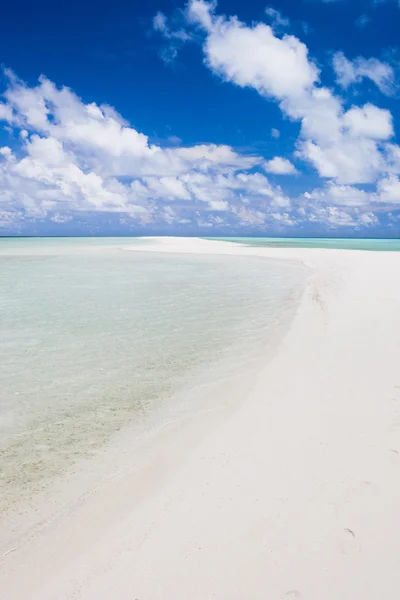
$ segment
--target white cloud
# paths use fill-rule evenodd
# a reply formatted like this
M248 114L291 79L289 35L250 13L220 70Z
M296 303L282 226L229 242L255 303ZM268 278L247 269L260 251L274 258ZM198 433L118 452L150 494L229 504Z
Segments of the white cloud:
M392 118L390 112L368 104L363 107L352 107L348 112L344 111L341 99L333 95L331 91L324 88L317 88L302 102L288 104L287 111L294 117L302 119L301 135L298 144L298 155L313 164L321 177L336 178L339 183L373 183L382 171L386 170L385 158L377 141L386 139L392 135Z
M5 93L6 104L2 114L3 119L20 129L20 147L15 154L7 145L0 149L0 204L3 215L2 224L11 220L3 216L10 213L36 218L50 217L56 223L66 222L70 214L90 211L122 213L141 223L153 223L161 219L182 223L187 221L186 211L219 211L236 218L241 204L246 203L249 214L272 207L277 211L291 204L279 186L273 186L263 174L248 171L263 163L262 157L240 154L227 145L203 144L190 147L162 147L150 144L148 137L132 128L113 108L105 105L85 104L68 88L59 89L43 76L36 87L28 87L10 73L10 83ZM170 202L176 207L173 211Z
M216 211L226 211L230 208L227 202L222 200L210 200L209 205L210 209Z
M387 173L392 174L400 173L400 147L396 144L389 143L385 145L385 157L387 165Z
M10 148L6 146L4 147L0 147L0 155L2 155L5 159L9 159L12 158L12 152Z
M217 6L217 0L211 0L210 2L206 2L202 0L189 0L187 7L187 17L189 22L196 24L200 24L203 28L210 31L213 25L214 12Z
M333 228L347 226L353 227L357 224L352 215L347 212L342 210L337 207L330 207L322 207L315 211L313 215L314 218L312 220L321 222L328 225Z
M359 221L361 225L368 226L377 225L379 222L378 218L375 214L371 212L366 212L368 213L362 213L359 217Z
M260 162L258 157L240 155L228 146L200 145L189 148L163 148L149 143L148 137L129 126L115 110L105 105L99 106L93 103L85 105L69 88L57 89L53 83L42 77L38 86L34 88L29 88L14 78L5 94L9 107L13 112L13 118L21 128L36 131L47 138L56 139L68 149L80 162L103 176L114 176L137 177L156 175L163 176L177 175L195 167L204 170L217 167L228 171L232 168L248 168Z
M313 165L321 177L330 179L327 185L304 196L299 205L260 171L282 175L297 174L294 166L285 156L276 156L267 162L263 157L240 153L228 145L200 144L190 147L178 146L171 140L169 147L152 144L147 136L133 128L110 106L83 102L68 88L59 89L43 76L36 87L28 87L9 72L10 83L0 106L0 117L19 132L20 147L13 151L7 146L0 148L0 221L9 223L25 215L41 219L47 216L57 223L65 222L75 213L90 211L120 213L122 219L139 223L198 224L205 228L230 223L259 227L274 223L278 226L297 224L296 209L301 219L334 227L376 224L375 210L386 211L399 200L400 149L388 141L393 135L392 113L369 103L346 110L344 99L319 83L319 69L309 56L307 46L293 35L277 35L279 15L272 8L267 15L275 21L274 28L262 23L244 24L237 18L216 14L216 3L191 0L186 11L189 31L182 29L182 22L170 21L159 12L152 25L173 45L195 39L203 39L204 61L216 75L239 86L253 88L264 97L278 102L284 117L301 124L295 155ZM391 67L374 59L349 61L341 54L335 55L339 65L338 77L344 87L367 76L388 93L394 82ZM366 192L355 185L377 182L376 192ZM270 135L277 140L281 132L273 127Z
M216 5L200 0L190 0L188 8L189 19L204 29L207 35L203 48L206 62L210 69L225 80L230 81L242 87L252 87L261 94L283 100L289 96L302 94L318 80L319 72L316 66L309 60L307 47L294 36L286 35L279 39L271 27L263 23L257 23L250 27L239 21L237 17L228 18L214 15Z
M158 12L153 19L153 27L155 31L158 31L164 34L164 35L169 36L169 30L166 17L162 12Z
M1 103L0 104L0 120L4 120L10 122L8 123L12 123L13 119L13 115L12 110L7 104Z
M266 172L282 175L287 175L296 174L297 171L293 164L287 159L282 157L277 156L263 164Z
M336 206L351 212L359 218L363 213L370 214L373 212L386 212L391 209L395 205L400 205L400 181L398 176L391 175L378 181L377 187L375 191L366 191L354 186L336 184L332 181L327 183L325 187L312 190L312 192L303 195L309 207L314 211L318 207ZM368 217L363 221L369 221Z
M295 218L288 213L271 213L270 216L273 220L279 222L281 225L286 226L293 226L297 224L297 222Z
M380 202L392 204L400 204L400 181L398 176L392 175L390 177L383 179L378 183L377 190Z
M179 200L190 200L191 196L184 184L179 178L171 176L169 177L165 176L160 178L154 177L145 178L144 180L146 187L146 196L149 197L162 199L170 201Z
M391 132L391 114L372 105L361 108L353 108L345 113L341 99L333 95L331 91L325 88L316 88L308 95L300 99L290 99L281 106L292 117L302 121L300 136L297 144L299 157L312 163L321 177L336 178L339 183L372 183L386 167L384 156L379 149L377 138L386 138Z
M281 104L281 109L292 118L301 121L301 137L304 139L311 139L316 142L321 143L333 143L340 140L342 124L341 120L343 111L341 99L334 96L330 90L326 88L313 88L309 93L299 97L290 98Z
M276 28L283 27L287 27L291 24L288 18L283 17L281 13L277 10L270 6L265 9L266 16L267 15L272 20L273 26L278 27Z
M353 184L356 183L373 183L376 179L381 171L385 168L384 160L376 145L376 141L365 139L357 139L355 140L344 138L340 142L331 145L321 146L309 140L301 144L300 149L301 156L313 163L321 177L334 178L339 183Z
M51 221L55 223L63 224L72 221L72 217L67 215L63 215L59 213L54 213L50 218Z
M267 216L265 212L259 211L253 211L245 207L240 206L235 212L238 218L240 226L241 225L249 224L256 227L261 226L265 224L267 220Z
M356 83L360 83L364 78L368 78L375 83L382 93L388 95L392 95L395 90L395 81L393 68L389 65L375 58L366 59L361 57L356 58L352 61L348 60L342 52L337 52L333 58L333 67L336 74L336 80L339 85L346 89L351 85Z
M298 212L302 214L309 222L322 224L330 229L335 229L343 227L350 227L353 229L359 229L379 225L379 220L376 214L361 204L360 208L357 202L353 204L347 204L344 202L342 206L331 205L335 200L336 191L334 184L331 189L319 190L315 190L311 193L306 195L308 204L300 208ZM357 190L340 190L339 195L349 193L357 196Z
M363 137L380 140L385 140L389 138L393 135L392 114L387 110L381 109L371 104L367 104L362 107L353 107L344 114L343 119L343 123L352 137Z
M353 107L344 113L340 101L327 92L327 96L320 105L316 100L308 115L304 116L301 134L304 139L298 142L299 155L313 164L321 177L335 178L338 183L352 184L357 183L374 183L379 176L388 169L384 153L377 142L388 138L393 134L392 119L390 112L369 104L362 107Z
M372 183L389 170L385 160L385 149L381 143L393 134L392 119L390 112L370 104L345 111L343 99L333 93L330 89L318 86L319 70L309 57L307 47L296 37L288 35L278 36L266 23L254 23L248 26L235 17L216 14L216 3L211 4L201 0L190 0L188 7L189 22L202 28L205 36L203 47L205 62L211 70L222 78L242 87L252 87L261 95L278 101L284 115L301 122L300 136L297 145L297 156L312 163L321 177L334 178L341 184ZM339 52L334 61L338 68L343 67L342 83L367 76L385 90L392 84L392 68L374 59L358 59L353 65Z
M171 27L166 16L162 12L158 12L153 19L153 27L154 31L159 32L169 43L169 45L163 48L160 53L160 56L165 63L171 63L176 58L180 45L190 40L191 36L181 27L175 28Z
M359 207L368 206L371 202L371 195L363 190L350 185L338 185L333 182L329 182L324 188L316 189L309 193L304 194L307 200L315 201L320 204L344 206L349 207Z

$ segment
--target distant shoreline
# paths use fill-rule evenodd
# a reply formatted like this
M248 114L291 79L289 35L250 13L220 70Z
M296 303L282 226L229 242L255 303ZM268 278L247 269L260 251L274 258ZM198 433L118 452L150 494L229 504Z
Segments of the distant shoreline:
M352 240L356 241L364 240L377 241L381 240L394 241L399 241L400 237L362 237L350 236L346 237L328 236L266 236L258 235L238 236L234 235L228 236L200 236L197 234L189 235L145 233L147 234L118 235L69 235L65 234L51 235L0 235L0 239L47 239L82 238L86 239L95 238L116 238L114 239L123 238L145 238L149 237L156 238L169 238L192 239L224 240L237 239L256 239L285 240Z

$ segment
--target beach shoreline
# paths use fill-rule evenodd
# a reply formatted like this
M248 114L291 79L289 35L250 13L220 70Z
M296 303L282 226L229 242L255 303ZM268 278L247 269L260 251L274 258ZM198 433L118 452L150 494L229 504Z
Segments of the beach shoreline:
M66 370L63 344L49 357L55 371L46 371L46 344L44 340L41 362L44 368L30 370L24 354L27 344L19 344L20 351L5 357L15 378L3 381L0 433L3 464L0 483L0 555L23 545L25 541L44 529L83 497L102 486L104 481L141 464L145 448L151 448L159 430L200 412L218 410L222 405L240 402L271 355L294 315L306 277L306 269L262 257L245 258L157 252L153 253L127 252L113 241L112 246L98 245L94 256L91 245L70 248L69 244L54 247L32 243L34 265L51 265L43 274L47 278L55 266L65 265L66 273L75 267L75 261L63 262L63 257L77 256L88 259L94 273L98 273L99 261L108 260L105 276L111 265L132 279L126 282L117 278L113 286L114 312L126 311L127 336L119 325L113 332L114 321L105 312L96 338L88 340L89 347L97 358L74 358L77 367ZM105 389L97 385L98 395L87 400L83 383L76 389L76 402L64 402L64 392L69 390L68 379L53 389L50 397L36 385L27 396L23 382L26 373L34 383L40 376L44 385L53 378L53 373L70 374L71 386L75 384L76 372L88 371L86 385L90 388L96 374L102 375L109 366L111 373L117 373ZM59 318L50 305L57 305L64 291L54 283L47 290L49 310L35 320L36 328L47 332L47 338L63 339L75 322L61 314L60 332L52 332L45 323ZM67 306L76 306L82 310L77 315L83 331L79 338L70 337L67 346L86 342L85 333L92 334L90 315L101 306L110 312L104 302L100 286L98 298L91 301L90 310L73 296ZM117 353L120 361L102 361L103 331L112 333L108 338L110 345L123 347L126 351ZM149 307L142 305L143 313L134 308L143 287L139 276L148 268L144 281L153 282L146 290ZM12 343L15 312L10 306L10 293L5 299L5 314L10 314L9 339ZM171 375L179 374L163 395L162 383L167 381L164 365L168 362ZM148 349L139 342L141 332L150 325ZM28 419L18 427L20 406L28 407ZM89 289L96 289L100 281L98 275L84 280ZM30 316L24 298L18 312ZM140 402L148 397L153 401L142 411ZM7 422L12 423L14 409L17 427L7 429ZM17 320L14 336L23 335ZM37 409L48 406L45 419ZM132 291L127 305L124 289ZM135 352L142 353L143 370ZM198 293L196 300L190 298L194 291ZM139 277L139 290L133 276ZM128 250L137 249L136 241ZM141 380L150 384L137 386ZM35 284L31 284L33 299ZM34 303L40 305L40 296Z
M188 417L163 429L145 451L147 459L137 468L116 475L15 550L5 554L0 565L0 597L39 600L83 598L87 600L118 599L174 600L296 598L311 600L371 600L400 592L400 518L396 511L400 498L400 382L397 341L400 337L400 286L395 275L400 266L400 253L310 249L248 248L233 243L181 238L161 238L131 250L256 256L302 262L311 270L298 310L272 356L241 400Z

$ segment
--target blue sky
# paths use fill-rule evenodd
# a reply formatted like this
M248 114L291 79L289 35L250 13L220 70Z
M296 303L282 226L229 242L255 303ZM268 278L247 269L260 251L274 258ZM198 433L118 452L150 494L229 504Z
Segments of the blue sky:
M1 76L0 125L0 235L132 234L247 235L399 236L400 229L400 148L397 137L399 117L399 46L400 5L398 0L282 0L273 4L260 1L150 0L144 2L72 2L66 3L37 2L34 9L25 0L3 6L0 37Z

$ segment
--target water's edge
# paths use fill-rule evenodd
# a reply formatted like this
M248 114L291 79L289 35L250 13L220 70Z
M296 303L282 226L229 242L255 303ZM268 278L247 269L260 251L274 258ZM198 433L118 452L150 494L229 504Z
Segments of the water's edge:
M237 369L222 371L215 376L199 377L195 386L190 389L186 388L172 395L168 403L148 414L144 415L140 422L127 424L100 450L96 451L93 456L80 458L76 464L59 478L55 478L51 485L33 496L32 500L19 505L15 504L11 511L4 511L0 537L4 541L3 550L7 551L11 545L20 543L42 527L46 526L65 510L104 481L127 469L132 469L143 454L143 447L152 447L153 441L163 429L201 414L228 410L243 399L256 381L259 374L273 354L288 328L295 314L304 290L306 279L305 273L293 292L290 299L269 329L269 337L262 346L258 347L256 352L241 363L239 373ZM262 263L267 267L268 259L261 258ZM281 261L280 268L285 269L285 261Z

